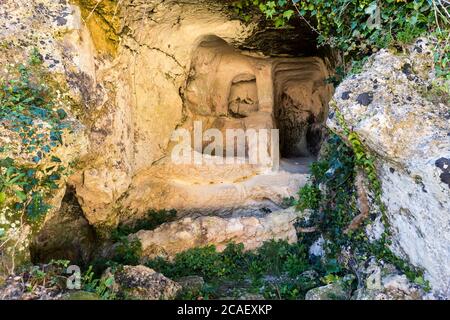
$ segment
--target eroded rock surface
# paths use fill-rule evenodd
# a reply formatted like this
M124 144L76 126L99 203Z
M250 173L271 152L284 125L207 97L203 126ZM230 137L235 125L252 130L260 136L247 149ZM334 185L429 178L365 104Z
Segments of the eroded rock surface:
M231 169L226 166L206 166L197 168L186 166L175 167L169 160L175 141L170 140L176 127L192 131L194 121L203 121L203 131L213 127L222 132L228 129L260 129L283 128L284 132L290 132L294 124L299 124L298 132L292 134L299 144L294 149L305 155L314 154L320 141L320 125L325 121L326 103L331 94L331 86L323 82L328 76L328 65L325 59L318 57L302 58L265 56L256 48L251 51L239 49L260 27L255 23L245 23L229 15L225 4L211 1L136 1L126 0L119 3L116 16L121 26L112 28L121 35L113 58L98 58L97 81L109 92L98 106L96 116L92 118L90 131L91 152L84 162L81 170L71 178L81 205L89 222L97 227L114 227L118 222L143 213L149 209L176 209L183 214L194 212L227 213L236 209L261 207L280 203L284 197L292 196L307 178L283 172L277 176L261 173L264 168L253 168L251 172L248 165L236 165ZM294 111L278 118L275 105L283 99L291 101L284 104ZM107 5L100 4L100 14L111 18ZM228 174L236 178L232 182ZM159 171L168 173L165 177Z
M359 274L365 279L362 287L354 291L352 295L352 299L357 300L420 300L430 298L419 285L413 283L403 274L399 273L394 266L390 264L377 262L376 259L371 258L367 261L366 266L359 269Z
M420 38L409 50L407 54L396 54L387 50L382 50L373 56L372 60L366 65L362 73L348 78L338 87L332 103L342 115L347 126L356 132L370 152L376 157L378 174L382 184L382 199L385 204L393 238L392 248L396 254L408 260L414 265L425 269L427 278L435 291L448 296L450 292L450 189L447 179L448 168L447 161L450 157L450 138L449 102L442 99L430 90L435 79L433 73L433 57L426 40ZM332 110L327 125L338 132L343 130Z
M91 104L86 101L95 101L96 97L90 95L95 82L95 68L89 32L82 23L79 9L64 1L14 1L6 0L1 2L0 11L0 77L3 83L17 78L17 69L25 68L29 81L48 89L52 96L52 109L46 110L38 109L33 111L35 116L27 125L17 120L27 118L22 114L0 119L0 156L2 160L14 159L14 166L27 168L31 170L45 170L50 175L56 166L53 160L55 156L61 165L67 167L82 156L87 154L89 143L80 114ZM0 269L9 265L14 267L9 255L22 263L29 259L28 248L31 236L39 229L40 223L24 222L25 219L16 219L17 211L12 210L9 201L15 201L13 196L8 196L6 202L1 200L0 228L3 242L5 236L8 241L2 244L0 252ZM45 194L45 203L51 206L50 211L57 210L64 195L65 176L57 182L60 189ZM55 138L55 117L49 116L53 112L58 114L58 128L66 128L57 132L59 139ZM18 95L23 94L23 89L17 86ZM28 141L23 133L28 129ZM39 101L34 103L40 107ZM22 124L17 128L17 122ZM61 144L54 141L60 140ZM29 147L34 144L34 149Z
M164 224L156 229L151 231L142 230L130 237L140 240L142 247L142 253L144 260L148 258L154 258L158 256L172 258L178 253L196 247L202 247L210 245L215 245L218 251L224 250L229 242L243 243L245 250L250 250L255 249L262 245L264 241L273 239L278 240L285 240L291 243L297 242L297 235L294 224L301 213L296 212L294 208L288 209L270 213L263 217L251 217L223 218L211 216L202 216L195 218L188 217L174 222Z

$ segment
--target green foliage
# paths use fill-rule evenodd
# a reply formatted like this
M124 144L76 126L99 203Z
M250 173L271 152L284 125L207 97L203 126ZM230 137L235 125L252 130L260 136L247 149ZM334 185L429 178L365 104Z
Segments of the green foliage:
M112 289L114 282L114 278L112 274L110 276L102 278L96 278L95 273L91 265L86 272L82 276L82 289L85 291L95 293L103 300L115 300L116 296Z
M0 83L0 117L3 127L21 136L22 155L30 155L31 161L37 164L56 147L62 144L62 132L69 127L64 121L66 114L63 109L55 109L54 98L56 94L55 89L39 81L47 76L43 70L41 58L37 50L33 50L28 61L28 66L22 64L18 66L16 70L12 70L12 76L7 79L2 79ZM16 201L15 206L27 206L30 218L46 212L48 206L41 201L45 193L36 190L44 189L48 192L57 188L57 182L60 178L65 168L60 165L61 160L53 155L51 160L52 164L44 168L34 167L19 167L15 160L8 157L0 159L0 204L5 203L8 197L14 197ZM42 122L49 124L51 128L46 133ZM7 152L8 146L2 146L0 153Z
M24 64L8 67L0 80L0 121L2 125L2 133L12 140L11 144L0 145L0 239L9 242L14 241L11 236L16 230L20 234L20 229L26 224L32 225L34 231L42 220L50 207L46 200L57 189L62 176L67 173L67 169L59 158L53 154L55 149L62 145L63 132L70 129L70 125L66 120L67 114L61 106L62 102L56 97L61 96L60 88L45 69L42 63L42 57L35 48L30 54L28 61Z
M354 64L377 50L391 46L400 46L411 43L417 37L426 35L436 40L435 54L436 70L439 77L450 79L450 56L449 15L450 5L449 1L431 0L387 0L383 1L367 0L274 0L240 0L233 3L232 8L247 20L251 20L252 8L258 8L268 20L273 22L277 27L283 27L296 16L303 20L317 33L319 45L328 45L342 52L347 72L357 71L359 66Z
M319 184L325 184L327 192L321 197L320 210L318 204L308 208L318 213L313 216L310 223L319 227L322 232L330 236L336 245L336 252L340 246L346 243L345 239L342 239L343 230L351 221L357 211L353 185L354 179L355 156L351 148L344 144L337 135L333 134L329 137L326 152L326 156L311 166L312 180L312 185L318 188Z
M104 258L97 258L92 261L92 267L94 272L99 275L107 268L116 268L122 265L139 265L142 251L142 247L140 241L137 239L130 239L129 240L127 236L123 236L118 239L113 248L112 256L108 259Z
M147 262L148 266L162 273L170 278L175 278L191 275L200 275L208 282L201 294L203 298L212 298L217 297L217 289L226 283L232 282L240 285L251 283L251 290L264 293L267 298L302 298L307 290L317 285L317 281L299 277L301 273L311 268L308 259L307 247L301 243L289 244L285 241L267 241L256 252L244 252L242 244L231 243L221 252L217 252L215 246L209 246L201 248L194 248L178 254L172 262L161 258L154 259ZM265 276L287 278L283 281L278 281L276 285L263 282Z
M306 209L318 209L320 204L321 196L321 195L320 191L318 187L314 185L307 184L299 190L299 198L298 202L297 207L300 211L302 211Z
M121 224L116 229L111 232L111 240L115 242L113 255L110 259L98 258L93 261L93 265L95 272L100 272L108 267L116 267L119 265L135 265L139 264L142 248L140 241L137 239L130 239L128 236L140 230L152 230L166 222L173 221L176 217L176 210L163 210L157 211L151 210L146 213L145 217L136 221L132 224Z
M333 133L329 136L326 149L323 158L311 166L312 179L311 184L307 186L307 190L314 186L318 187L319 184L324 184L326 192L321 196L320 207L315 203L310 207L314 212L309 221L312 225L317 226L322 235L327 239L327 262L323 270L326 275L322 280L326 282L333 281L343 274L352 272L351 266L338 263L342 248L350 249L353 257L358 262L362 263L372 256L380 260L391 263L404 273L410 280L422 285L426 288L427 284L423 280L423 272L413 267L408 263L394 255L389 248L389 227L384 212L384 206L381 200L381 186L377 178L376 171L373 158L368 154L358 136L346 127L341 114L334 109L335 114L344 132L344 136L347 136L348 145L344 143L340 137ZM353 232L344 233L344 231L353 219L359 212L356 204L356 191L354 186L355 166L363 169L368 178L375 202L382 214L385 224L385 231L378 241L369 242L363 227ZM311 203L304 201L304 206ZM371 223L370 219L364 223Z
M252 8L257 8L263 13L268 20L273 21L275 27L282 27L286 26L287 22L294 16L294 12L293 8L286 8L291 1L285 0L270 1L258 0L240 0L238 1L234 1L231 5L232 9L247 22L250 21L253 16Z
M0 160L0 206L8 201L11 207L18 212L25 211L28 221L35 221L40 218L47 212L50 207L43 199L54 190L58 188L57 182L64 173L66 168L63 166L56 165L44 168L40 168L23 166L18 165L15 160L8 157Z
M36 57L32 56L27 66L22 64L17 67L17 70L12 70L12 76L8 79L2 79L0 90L0 115L5 127L14 132L18 133L22 139L23 151L32 155L32 162L39 163L46 154L49 154L52 148L56 147L62 143L62 134L64 129L68 128L68 124L63 121L67 115L63 109L56 109L54 96L57 96L56 89L48 86L40 81L48 76L38 62ZM42 122L48 123L51 127L48 133L44 132L44 127Z
M115 249L115 253L112 259L112 261L119 264L128 265L134 265L138 264L141 256L141 245L140 241L136 239L130 240L126 237L122 237L118 244L116 245Z
M65 289L67 279L64 274L70 262L66 260L51 260L47 265L33 266L24 268L23 272L21 275L26 282L25 286L28 292L34 292L38 286L46 288L50 288L54 289L61 290Z

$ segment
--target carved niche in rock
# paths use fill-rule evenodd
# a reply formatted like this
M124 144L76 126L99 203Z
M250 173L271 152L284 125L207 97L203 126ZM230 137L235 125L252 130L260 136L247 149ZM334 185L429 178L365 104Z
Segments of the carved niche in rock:
M327 103L332 93L332 88L325 81L329 74L322 59L317 57L297 58L266 57L256 53L236 50L220 37L208 36L201 40L193 55L190 74L185 92L186 109L189 117L186 126L191 126L193 121L202 120L204 130L211 128L219 129L225 135L226 129L280 129L280 150L283 156L307 156L317 153L321 138L320 126L325 121L327 110Z

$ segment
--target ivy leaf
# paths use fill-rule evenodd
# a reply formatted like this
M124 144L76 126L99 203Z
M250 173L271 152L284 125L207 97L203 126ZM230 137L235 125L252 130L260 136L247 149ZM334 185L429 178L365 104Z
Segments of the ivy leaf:
M288 10L283 13L283 18L286 18L284 19L289 20L292 16L294 13L294 11L292 10Z
M281 27L285 25L285 22L283 18L279 17L275 20L275 27L277 28Z
M18 199L22 202L23 202L27 199L27 195L24 192L17 190L16 189L15 193Z
M61 120L65 119L67 116L67 112L66 114L65 110L61 109L59 109L56 111L59 118Z
M114 278L112 277L110 277L106 279L104 284L105 284L106 287L111 287L114 283Z
M4 203L6 200L6 194L4 192L0 192L0 205Z
M51 159L52 163L53 162L61 163L62 162L61 159L55 156L52 156Z

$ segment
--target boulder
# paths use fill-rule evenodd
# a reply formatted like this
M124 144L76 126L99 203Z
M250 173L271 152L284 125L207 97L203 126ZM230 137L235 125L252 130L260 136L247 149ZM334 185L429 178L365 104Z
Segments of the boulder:
M418 285L410 281L405 275L400 273L393 265L382 262L372 258L366 262L366 267L358 269L358 272L363 275L365 280L363 286L353 292L351 300L421 300L427 298L427 296L423 289Z
M180 278L176 279L176 282L180 284L183 290L183 292L192 293L199 293L202 289L205 283L203 277L199 276L187 276Z
M435 292L449 296L450 292L450 186L448 178L450 153L450 145L449 100L435 89L439 84L434 74L432 46L426 39L419 39L404 53L398 53L385 49L373 55L360 74L350 76L340 84L330 104L332 108L326 125L344 137L342 124L336 115L337 111L341 114L347 127L357 133L370 154L375 157L378 177L382 186L382 200L386 207L386 212L392 237L392 249L398 256L423 269ZM371 233L381 234L379 230Z
M328 285L315 288L308 291L305 296L305 300L348 300L350 297L351 291L342 281L337 281L337 282L329 284Z
M92 292L84 291L72 291L74 292L70 292L62 296L61 300L73 300L77 301L78 300L82 301L95 300L101 300L101 297L97 294Z
M243 243L245 250L252 250L261 246L265 241L272 240L286 240L290 243L297 242L297 236L294 224L298 217L302 215L292 207L287 209L274 212L261 217L247 216L224 218L212 216L200 216L195 218L189 217L176 221L164 224L154 230L142 230L130 236L131 239L137 239L141 242L143 259L150 259L158 256L172 258L178 253L193 248L211 245L215 245L218 251L224 250L229 242Z
M146 300L166 300L175 298L182 288L177 282L171 280L149 268L142 265L136 266L124 266L123 269L114 273L114 280L115 282L112 287L116 290L118 295L127 299Z

